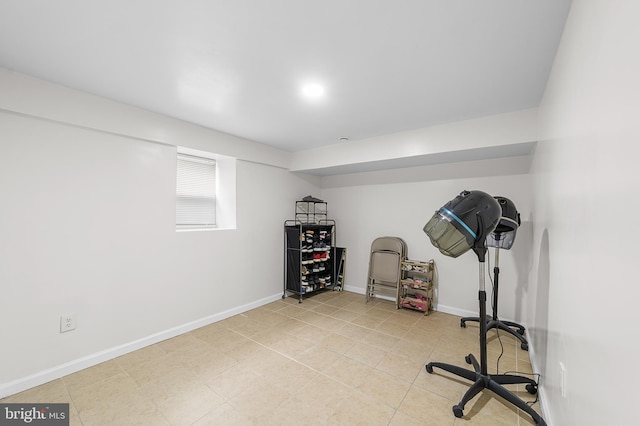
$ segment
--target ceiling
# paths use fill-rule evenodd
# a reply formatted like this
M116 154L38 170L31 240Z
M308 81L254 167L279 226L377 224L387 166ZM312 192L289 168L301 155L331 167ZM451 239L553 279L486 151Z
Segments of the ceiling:
M571 0L325 0L321 2L302 0L108 0L67 0L45 1L3 0L0 4L0 66L292 152L336 144L341 137L354 141L397 132L537 106L541 100ZM324 95L312 100L301 96L301 85L308 83L321 84Z

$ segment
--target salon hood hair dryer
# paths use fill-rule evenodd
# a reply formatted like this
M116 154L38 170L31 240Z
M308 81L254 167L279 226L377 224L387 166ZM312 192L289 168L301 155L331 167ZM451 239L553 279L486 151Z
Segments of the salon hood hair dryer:
M476 254L479 262L479 318L486 318L485 264L486 246L486 239L499 225L502 214L502 210L498 200L483 191L464 191L439 209L427 223L423 230L429 236L431 243L445 255L455 258L472 249ZM462 417L465 404L483 389L488 389L529 414L537 425L546 426L545 420L523 400L502 386L508 384L526 384L526 390L531 394L537 393L538 385L533 379L515 375L489 375L487 369L487 321L480 321L480 364L473 354L466 355L465 361L473 366L474 370L469 370L455 365L437 362L431 362L426 365L426 371L432 374L436 367L473 382L458 404L452 406L453 414L458 418Z
M500 271L499 264L499 255L500 249L510 250L514 242L517 230L521 223L520 216L513 202L507 198L499 196L494 197L498 202L502 211L500 220L494 231L487 236L486 241L486 246L495 248L495 257L493 287L492 315L486 318L487 324L487 330L496 329L504 330L520 340L522 350L528 350L528 342L524 336L525 328L520 324L513 322L500 320L497 313L498 305L499 275ZM466 328L466 321L479 321L479 317L463 317L460 322L460 327Z

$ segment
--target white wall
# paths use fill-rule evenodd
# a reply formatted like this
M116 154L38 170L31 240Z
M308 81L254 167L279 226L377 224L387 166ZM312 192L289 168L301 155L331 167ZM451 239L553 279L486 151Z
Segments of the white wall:
M291 161L291 154L274 148L186 122L126 105L88 93L53 84L48 82L0 68L0 109L68 124L146 140L208 151L214 146L216 153L289 169Z
M536 363L543 380L542 395L548 422L554 425L629 425L638 423L636 408L640 375L637 367L638 305L637 253L640 228L638 220L640 179L637 156L640 131L640 57L638 53L640 2L633 0L577 1L573 3L540 110L541 138L534 159L533 250L532 295L527 304L532 320ZM566 397L561 396L560 363L566 369Z
M433 158L442 157L453 158L448 161L465 161L469 159L478 159L478 150L491 148L495 152L507 152L516 146L536 141L537 133L537 108L483 117L379 136L346 143L341 143L293 153L291 167L293 171L314 173L319 169L341 170L342 166L359 171L366 169L368 164L383 164L405 163L400 168L408 165L433 164Z
M369 184L361 184L358 175L343 176L343 186L339 186L331 179L333 187L323 187L322 197L328 201L330 216L337 221L337 244L347 248L347 267L345 281L347 289L364 293L366 284L371 242L376 238L383 236L394 236L403 238L407 242L409 258L421 260L435 259L438 275L437 309L456 314L478 316L478 260L474 253L470 252L456 259L441 254L431 243L422 229L426 223L439 208L464 190L481 190L490 194L505 196L515 203L524 221L513 248L500 252L500 300L499 313L501 318L522 321L527 320L519 315L528 289L528 277L530 265L530 235L531 225L527 219L530 215L530 178L527 174L501 175L502 169L496 169L487 176L440 180L432 179L418 180L419 170L395 170L392 176L394 183L380 183L381 177L390 177L390 172L366 173ZM449 166L471 169L479 165L469 163ZM494 262L494 253L492 249L488 260L492 269ZM481 165L495 165L494 162L480 162ZM407 180L400 179L398 175L406 176Z
M294 200L314 192L315 185L281 167L253 162L260 149L253 150L254 143L159 116L91 96L85 104L76 104L79 93L38 81L20 77L21 105L0 102L0 282L3 290L0 299L0 339L3 347L0 368L0 397L26 388L136 348L277 298L282 294L282 223L293 215ZM229 151L228 143L233 140L235 154L249 153L248 160L237 160L237 229L199 232L175 232L175 144L188 145L195 140L198 149ZM91 118L94 129L73 121L73 114L57 122L55 103L62 109L84 109L79 118ZM59 316L70 313L77 314L77 330L59 334ZM127 115L132 127L111 128L112 115ZM0 73L0 87L15 84L14 74ZM159 144L151 142L154 127L166 136ZM137 127L151 130L141 138ZM278 153L267 149L266 161ZM51 105L33 110L28 109L34 105ZM277 161L288 162L286 153Z

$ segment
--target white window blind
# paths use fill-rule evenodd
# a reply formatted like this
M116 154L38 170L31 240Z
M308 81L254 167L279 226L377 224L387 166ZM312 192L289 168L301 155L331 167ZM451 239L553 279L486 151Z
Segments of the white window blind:
M176 227L195 228L216 227L216 160L178 153L177 160L176 205Z

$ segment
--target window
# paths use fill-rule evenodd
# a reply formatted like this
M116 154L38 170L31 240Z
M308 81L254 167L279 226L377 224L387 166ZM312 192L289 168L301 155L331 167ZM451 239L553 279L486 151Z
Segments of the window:
M178 152L177 157L176 202L176 227L182 229L194 228L199 229L216 227L216 163L215 159L191 155Z
M176 189L176 231L225 230L236 230L236 158L206 151L186 147L177 146Z

